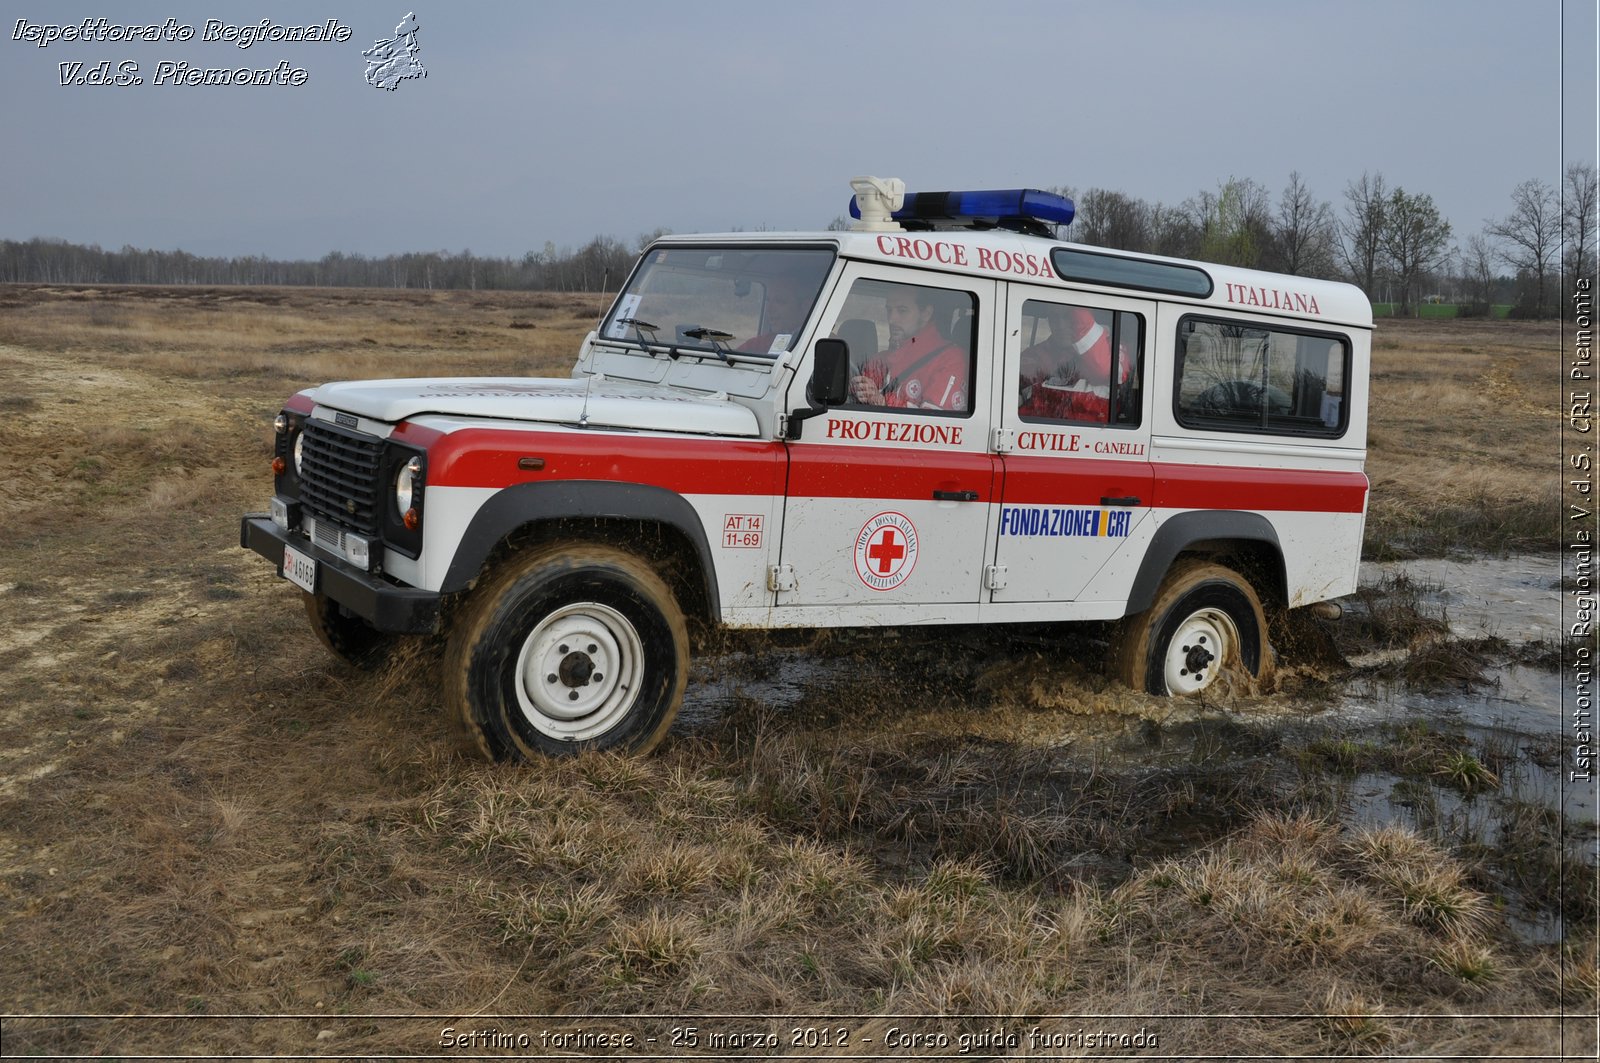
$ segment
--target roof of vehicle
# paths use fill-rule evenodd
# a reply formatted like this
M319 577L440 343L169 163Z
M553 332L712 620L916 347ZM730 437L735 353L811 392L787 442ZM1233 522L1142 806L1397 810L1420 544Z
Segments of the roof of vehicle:
M941 229L913 231L752 232L666 236L658 243L834 244L843 257L909 267L1137 297L1350 327L1372 328L1371 304L1360 288L1346 283L1097 247L998 229Z

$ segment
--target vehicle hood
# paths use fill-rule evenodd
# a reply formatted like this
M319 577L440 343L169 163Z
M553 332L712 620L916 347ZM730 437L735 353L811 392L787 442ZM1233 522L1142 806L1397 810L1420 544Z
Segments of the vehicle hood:
M431 413L471 418L519 420L574 424L587 416L588 425L719 435L753 437L759 433L754 413L719 394L709 395L607 380L504 378L472 378L418 378L330 383L313 390L309 396L320 405L389 423Z

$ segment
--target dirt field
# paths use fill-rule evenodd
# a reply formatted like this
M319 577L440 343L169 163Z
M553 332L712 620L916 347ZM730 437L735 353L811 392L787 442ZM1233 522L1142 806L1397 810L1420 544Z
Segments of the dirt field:
M1110 685L1094 630L903 632L884 647L844 633L804 641L719 640L699 662L686 713L658 755L637 761L595 756L529 769L459 759L437 714L434 645L418 641L398 667L372 677L337 667L310 635L292 589L237 544L238 515L266 504L272 418L288 393L324 379L471 372L562 374L601 305L589 297L507 293L0 287L0 464L9 502L0 576L0 994L5 1054L730 1054L947 1054L1085 1057L1100 1054L1593 1054L1595 908L1584 848L1594 829L1525 800L1500 800L1476 834L1350 816L1348 780L1376 770L1480 812L1536 749L1401 719L1356 730L1332 708L1356 680L1418 690L1488 683L1501 666L1553 671L1557 647L1515 639L1463 648L1404 582L1372 588L1337 632L1298 628L1280 689L1233 705L1171 706ZM1376 340L1368 555L1377 558L1550 547L1555 541L1555 391L1560 358L1554 325L1384 322ZM1542 940L1521 930L1523 917L1561 919L1560 933Z

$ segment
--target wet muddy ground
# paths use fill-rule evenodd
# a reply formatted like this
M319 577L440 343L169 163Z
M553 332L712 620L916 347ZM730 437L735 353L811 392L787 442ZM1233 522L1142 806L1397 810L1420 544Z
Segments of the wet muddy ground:
M1400 824L1474 859L1476 883L1497 899L1515 933L1530 944L1563 940L1568 919L1593 927L1597 808L1595 786L1569 781L1570 752L1562 705L1560 582L1553 554L1363 564L1361 593L1344 601L1340 621L1300 620L1300 634L1272 692L1186 703L1147 698L1110 685L1102 671L1107 632L1088 627L890 630L809 636L791 646L757 637L701 662L676 728L680 734L727 740L765 728L833 730L845 748L912 703L928 706L903 724L923 739L925 756L962 733L992 742L1025 806L1056 813L1098 791L1098 801L1126 801L1121 818L1108 812L1101 837L1061 838L1059 877L1116 883L1133 868L1215 836L1265 810L1314 812L1356 828ZM882 833L883 824L862 821L861 833ZM1149 802L1151 788L1170 792L1169 800Z
M550 294L0 288L0 452L13 499L0 577L0 999L17 1011L135 1015L140 1021L6 1023L5 1051L101 1055L438 1053L440 1023L377 1024L370 1015L692 1011L1230 1015L1225 1021L1166 1024L1162 1050L1193 1055L1550 1054L1553 1027L1470 1017L1591 1011L1596 985L1592 798L1563 787L1554 555L1371 569L1342 622L1294 628L1276 690L1194 703L1142 698L1108 679L1105 633L1091 628L917 629L729 639L699 659L686 710L656 756L590 757L532 768L459 758L439 714L437 648L419 644L395 670L358 676L334 663L308 632L293 589L237 545L238 513L265 505L272 413L305 383L413 372L563 374L599 303ZM1384 323L1376 340L1368 545L1380 557L1548 546L1548 326L1498 323L1477 328ZM1442 389L1435 367L1447 356L1471 385ZM1231 1015L1303 1013L1300 1024L1244 1023Z

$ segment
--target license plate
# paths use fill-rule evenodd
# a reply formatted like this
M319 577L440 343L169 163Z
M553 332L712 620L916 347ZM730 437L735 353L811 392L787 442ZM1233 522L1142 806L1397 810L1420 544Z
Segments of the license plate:
M293 547L285 546L283 556L283 577L310 593L315 593L315 585L317 569L317 563L315 559L296 551Z

